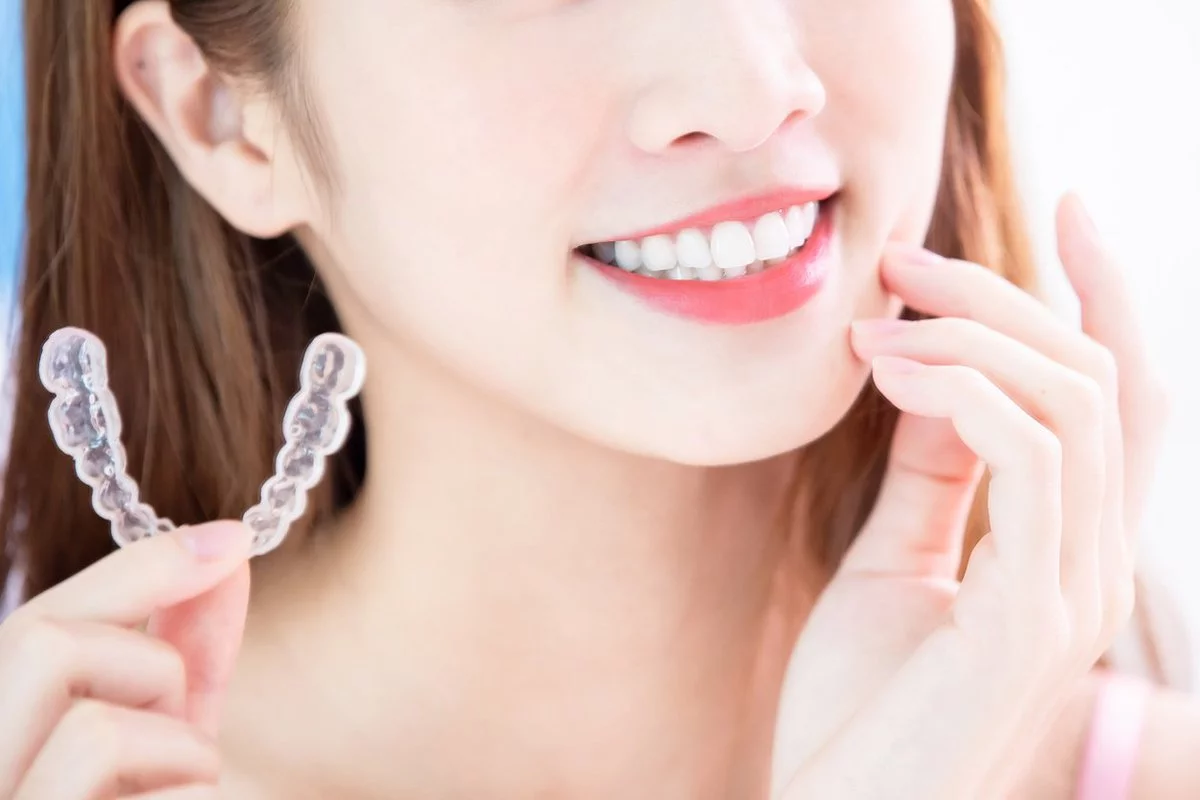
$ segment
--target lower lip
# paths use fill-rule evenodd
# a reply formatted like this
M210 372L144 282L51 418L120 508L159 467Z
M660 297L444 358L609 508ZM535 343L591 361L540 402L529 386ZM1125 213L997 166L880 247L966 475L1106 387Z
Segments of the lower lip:
M830 271L829 254L833 228L831 205L823 206L813 233L803 248L787 260L768 267L762 272L737 278L712 281L653 278L628 272L585 256L586 261L622 289L662 312L710 324L739 325L758 323L784 316L804 306L817 295L825 283Z

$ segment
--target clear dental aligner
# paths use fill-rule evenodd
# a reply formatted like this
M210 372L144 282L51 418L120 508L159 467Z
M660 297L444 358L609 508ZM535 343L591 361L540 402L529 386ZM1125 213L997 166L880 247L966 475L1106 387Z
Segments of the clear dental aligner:
M93 489L93 507L99 515L111 522L113 538L121 546L176 527L170 520L159 518L152 507L140 501L137 483L126 473L126 454L120 441L121 423L115 399L109 390L105 347L93 333L77 328L65 328L53 333L44 345L39 369L42 382L55 396L49 411L49 422L58 447L74 458L78 476ZM283 427L285 443L276 460L276 473L261 487L261 501L246 512L242 519L254 532L253 556L267 553L282 542L292 522L305 512L308 491L323 477L325 459L344 444L351 423L347 402L360 391L365 375L365 359L360 348L352 340L337 334L323 334L312 341L302 362L300 390L288 405Z
M260 555L272 550L282 542L291 523L303 514L307 505L307 492L323 477L326 457L340 449L348 435L351 417L346 405L361 389L365 375L365 359L360 349L352 340L337 334L322 334L311 342L304 358L300 374L301 388L288 405L283 424L285 442L276 458L276 473L263 484L259 502L245 513L242 520L255 532L253 554Z
M126 473L126 453L120 440L121 422L115 399L108 387L107 357L104 346L94 334L78 328L63 328L51 335L43 347L39 367L41 383L56 396L49 408L48 419L56 442L60 449L74 458L77 476L92 490L92 505L97 514L111 523L112 535L118 545L124 546L158 532L172 530L175 526L168 519L159 519L152 507L140 501L137 483Z

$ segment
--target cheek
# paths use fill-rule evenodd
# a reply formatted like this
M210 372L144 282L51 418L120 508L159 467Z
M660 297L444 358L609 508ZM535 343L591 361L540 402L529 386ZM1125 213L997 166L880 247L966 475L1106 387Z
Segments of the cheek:
M877 131L882 125L896 130L916 120L933 118L944 112L953 70L956 44L954 10L951 0L853 0L837 4L838 9L822 13L820 37L814 37L811 47L818 70L833 96L846 106L857 122Z
M466 35L461 31L392 46L404 53L404 69L377 67L391 77L374 84L374 92L340 93L329 100L343 111L347 124L340 152L350 182L378 194L372 200L403 204L416 229L427 230L430 222L440 228L450 219L477 223L471 235L511 231L524 220L567 219L570 211L561 208L601 129L603 102L596 102L604 90L584 63L570 57L571 43L557 40L533 26L510 35ZM437 39L433 46L420 47L429 38Z
M941 173L947 111L953 74L956 46L953 4L948 0L850 0L826 17L829 27L814 44L815 59L830 96L827 112L818 122L823 134L837 146L849 185L849 201L874 230L885 218L891 229L873 232L875 237L892 235L920 241L932 210Z
M468 35L460 25L442 37L429 32L369 51L404 54L402 59L377 57L364 68L383 78L371 83L371 91L338 91L355 81L339 57L313 71L322 78L321 99L336 128L335 147L345 190L332 240L339 264L362 273L346 275L361 303L392 327L447 348L469 350L481 331L515 341L551 328L568 278L567 264L580 181L605 128L604 73L570 53L587 51L578 44L530 24L508 34ZM519 305L522 313L515 325L512 310Z

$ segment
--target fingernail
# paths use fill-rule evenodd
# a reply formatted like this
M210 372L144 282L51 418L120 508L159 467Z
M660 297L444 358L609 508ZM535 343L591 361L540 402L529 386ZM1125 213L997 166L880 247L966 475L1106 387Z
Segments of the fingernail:
M874 371L903 375L910 375L918 372L924 367L920 363L906 358L890 356L879 356L872 359L872 366Z
M945 261L943 257L923 247L911 244L898 242L889 244L887 248L887 254L899 262L919 266L935 266Z
M201 561L216 561L244 551L248 553L251 539L248 529L239 522L217 522L181 529L180 536L182 543Z

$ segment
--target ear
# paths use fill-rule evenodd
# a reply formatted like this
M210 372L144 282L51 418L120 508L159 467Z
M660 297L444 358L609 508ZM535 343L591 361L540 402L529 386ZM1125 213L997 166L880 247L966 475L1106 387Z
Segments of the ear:
M306 179L277 106L264 93L218 74L209 64L193 40L173 20L166 0L139 0L122 13L114 30L113 53L117 81L125 96L155 134L187 182L234 227L257 238L274 238L310 221L313 204Z

